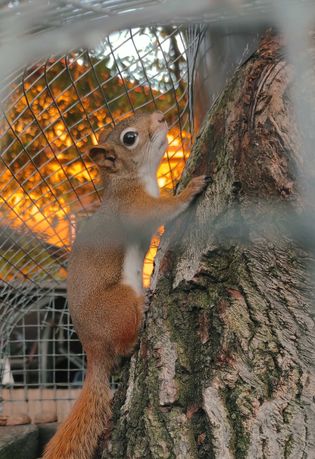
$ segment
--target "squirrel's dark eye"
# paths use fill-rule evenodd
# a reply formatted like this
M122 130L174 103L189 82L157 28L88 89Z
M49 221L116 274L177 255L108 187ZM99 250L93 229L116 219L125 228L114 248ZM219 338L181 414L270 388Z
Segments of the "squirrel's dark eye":
M139 135L138 130L132 127L129 127L127 128L121 132L120 136L120 140L122 144L126 147L131 150L134 149L137 145L139 141Z
M138 135L138 133L134 131L128 131L123 135L122 140L124 144L124 145L129 146L133 146L135 143L137 139Z

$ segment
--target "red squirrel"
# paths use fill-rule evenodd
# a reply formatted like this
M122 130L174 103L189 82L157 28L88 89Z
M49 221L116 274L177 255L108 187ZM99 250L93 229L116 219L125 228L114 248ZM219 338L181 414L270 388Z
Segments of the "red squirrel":
M107 135L101 135L99 144L89 148L89 154L98 166L102 177L104 189L102 202L97 212L84 223L77 234L68 266L68 300L71 317L87 357L87 371L82 391L70 414L47 446L43 459L92 459L99 439L105 430L111 415L109 381L110 373L118 357L129 355L135 345L142 320L144 299L142 287L142 274L144 258L150 244L151 238L159 226L172 220L187 208L195 196L204 189L208 181L206 176L195 177L179 195L160 196L157 178L157 170L167 147L167 124L161 111L150 114L139 113L122 121Z

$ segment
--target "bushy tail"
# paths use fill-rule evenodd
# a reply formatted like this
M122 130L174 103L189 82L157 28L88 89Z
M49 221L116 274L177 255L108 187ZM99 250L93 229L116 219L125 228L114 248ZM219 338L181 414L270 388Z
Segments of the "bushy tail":
M93 366L93 368L88 370L82 391L69 416L61 426L47 446L43 459L92 459L95 453L99 439L108 426L108 421L111 415L111 411L110 404L111 396L108 379L108 373L104 367L98 366Z

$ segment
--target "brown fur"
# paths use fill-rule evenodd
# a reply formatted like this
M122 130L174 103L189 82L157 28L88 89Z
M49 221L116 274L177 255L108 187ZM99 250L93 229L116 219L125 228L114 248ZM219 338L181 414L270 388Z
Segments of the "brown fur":
M108 385L109 376L117 356L130 354L136 341L143 314L143 296L136 286L130 285L130 279L142 278L142 272L134 271L133 259L137 262L139 256L141 264L148 249L152 235L160 225L173 218L187 208L193 197L202 191L206 184L206 178L202 176L193 179L185 190L177 196L160 197L157 191L156 172L166 147L167 126L161 113L157 112L150 114L139 114L122 122L106 137L101 136L99 146L90 148L90 155L99 166L104 184L104 197L101 207L82 227L78 234L69 263L68 278L68 293L69 307L73 322L87 356L87 374L82 392L69 417L61 427L46 449L44 459L91 459L97 446L98 439L105 429L110 417L110 393ZM121 133L128 127L135 129L139 133L138 145L131 149L123 145L120 138ZM128 254L131 258L127 264Z

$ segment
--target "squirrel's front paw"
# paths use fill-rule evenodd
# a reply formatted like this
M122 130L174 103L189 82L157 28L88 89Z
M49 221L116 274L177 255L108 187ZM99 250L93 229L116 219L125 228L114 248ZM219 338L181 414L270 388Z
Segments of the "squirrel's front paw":
M196 177L195 177L191 180L186 188L190 195L191 199L202 192L207 186L208 184L212 182L212 178L209 176L204 175Z

